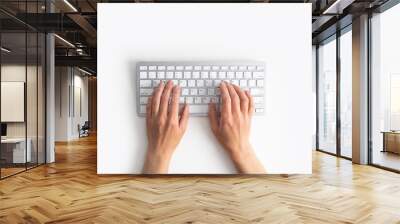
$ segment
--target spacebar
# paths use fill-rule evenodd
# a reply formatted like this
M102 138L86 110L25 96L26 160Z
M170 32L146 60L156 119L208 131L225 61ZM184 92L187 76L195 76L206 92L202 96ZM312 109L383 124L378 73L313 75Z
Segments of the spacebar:
M207 114L208 112L208 105L189 105L189 110L190 114Z

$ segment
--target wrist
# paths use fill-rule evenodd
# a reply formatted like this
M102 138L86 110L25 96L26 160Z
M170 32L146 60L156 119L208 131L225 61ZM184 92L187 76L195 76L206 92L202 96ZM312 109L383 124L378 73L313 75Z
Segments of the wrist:
M148 149L147 151L145 164L144 167L144 172L149 174L153 173L154 174L158 174L167 173L171 157L171 154L168 153L164 151L153 149Z
M252 147L250 144L251 143L246 143L236 149L232 150L231 151L231 159L236 163L244 160L245 161L252 157L254 155Z

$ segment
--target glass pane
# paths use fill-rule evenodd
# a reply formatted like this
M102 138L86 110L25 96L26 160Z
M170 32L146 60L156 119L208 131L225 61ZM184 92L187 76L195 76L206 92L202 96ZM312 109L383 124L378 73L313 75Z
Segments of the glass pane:
M341 65L340 96L340 108L341 112L340 116L341 122L341 155L351 158L352 156L352 34L351 30L340 37L340 61Z
M400 170L400 101L400 65L399 61L400 55L400 34L398 31L398 26L400 19L400 5L397 5L392 8L380 14L375 15L372 19L372 60L372 113L372 163L393 169Z
M318 90L319 122L318 127L318 139L319 149L325 151L332 153L336 153L336 41L335 39L323 45L318 48L319 65Z
M27 69L27 97L26 101L27 105L27 136L28 148L31 151L30 156L31 157L27 164L28 168L33 167L37 165L37 159L38 155L37 153L38 147L37 140L38 124L37 126L38 118L37 120L38 112L37 102L38 94L37 82L38 78L38 69L37 65L38 61L37 51L38 40L37 33L33 32L27 34L28 42Z
M27 151L26 136L25 101L26 85L26 34L21 32L22 33L1 33L1 48L7 50L1 50L2 57L1 58L1 115L2 133L1 146L1 154L2 178L25 170L26 161L31 159L30 155L31 151Z
M38 41L38 62L39 60L38 67L38 121L38 163L41 164L45 163L45 56L46 58L45 49L45 35L40 33L38 36L39 40Z

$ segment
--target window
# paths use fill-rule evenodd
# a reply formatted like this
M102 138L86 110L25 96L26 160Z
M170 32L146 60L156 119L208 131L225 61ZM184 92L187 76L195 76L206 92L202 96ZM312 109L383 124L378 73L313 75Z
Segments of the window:
M379 14L375 14L371 19L371 36L372 43L371 56L372 60L371 83L371 97L370 102L371 106L370 117L371 122L370 129L372 144L370 159L372 164L396 170L400 170L400 72L400 65L399 61L400 55L400 34L398 31L398 26L400 19L400 5L397 5Z
M336 91L336 40L334 36L331 40L319 46L318 51L318 63L319 67L318 72L318 139L318 149L324 151L337 154L336 153Z
M352 38L351 25L343 33L340 37L340 123L340 145L341 143L340 152L341 156L352 158Z

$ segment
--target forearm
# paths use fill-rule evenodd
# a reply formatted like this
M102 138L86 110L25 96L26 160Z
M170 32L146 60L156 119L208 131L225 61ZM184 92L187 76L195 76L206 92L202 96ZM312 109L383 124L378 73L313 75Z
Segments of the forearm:
M265 174L266 172L263 166L257 158L250 144L244 148L240 150L236 150L235 153L231 153L231 158L235 165L235 166L239 173L246 174Z
M158 153L154 151L156 150L148 150L146 156L145 163L143 169L143 173L146 174L164 174L168 173L168 169L171 157L171 156L165 153Z

